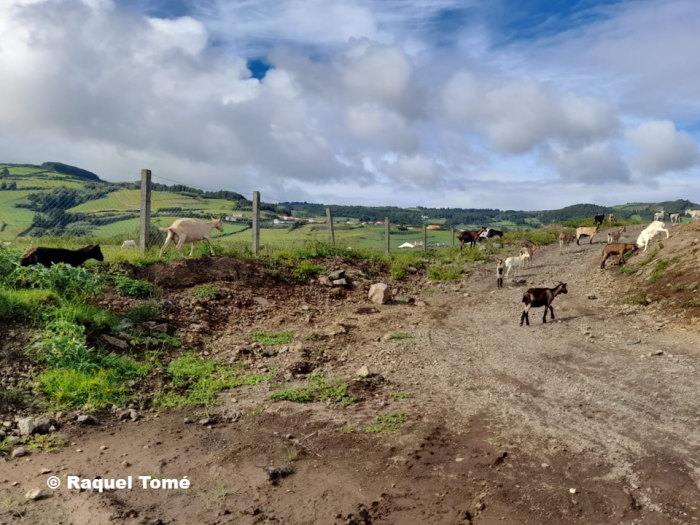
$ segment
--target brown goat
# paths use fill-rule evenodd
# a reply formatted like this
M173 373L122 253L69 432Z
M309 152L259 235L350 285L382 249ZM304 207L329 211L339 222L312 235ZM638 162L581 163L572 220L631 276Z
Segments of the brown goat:
M553 308L551 305L554 298L560 293L567 294L566 283L560 283L554 289L544 288L529 288L523 295L522 302L526 304L521 316L520 326L522 326L524 320L529 327L529 310L533 307L544 307L543 323L545 323L548 308L550 312L550 318L554 320Z
M618 264L621 265L625 263L624 257L624 253L628 251L635 252L638 248L637 244L629 244L619 243L617 244L609 244L604 247L602 252L603 258L601 265L601 269L605 269L605 261L613 255L619 255Z

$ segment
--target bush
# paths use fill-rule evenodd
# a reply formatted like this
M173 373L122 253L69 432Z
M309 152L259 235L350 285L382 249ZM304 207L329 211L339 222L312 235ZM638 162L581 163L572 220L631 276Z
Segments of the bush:
M16 267L7 279L8 283L18 288L36 288L52 290L66 297L82 298L102 294L101 278L88 272L85 268L78 268L62 263L58 263L49 268L38 265L23 267Z

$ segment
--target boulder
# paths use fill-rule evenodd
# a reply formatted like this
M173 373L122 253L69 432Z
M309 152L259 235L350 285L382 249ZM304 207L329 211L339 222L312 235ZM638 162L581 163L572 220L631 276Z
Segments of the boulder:
M18 421L18 429L21 436L29 436L34 433L35 427L34 418L29 417L27 418L23 418Z
M378 283L371 285L368 295L368 299L372 302L376 304L384 304L388 302L390 298L390 291L388 285L381 283Z
M14 458L22 457L26 455L26 451L22 446L14 448L14 449L11 454L11 457Z

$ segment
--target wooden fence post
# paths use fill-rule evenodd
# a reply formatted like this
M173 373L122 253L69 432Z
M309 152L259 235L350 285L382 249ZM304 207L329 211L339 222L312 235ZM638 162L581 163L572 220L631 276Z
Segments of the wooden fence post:
M452 246L453 248L455 245L455 231L454 227L452 228L451 228Z
M385 225L386 247L385 252L387 256L388 256L390 252L390 222L389 217L385 217Z
M260 208L259 210L260 202L260 192L254 190L253 195L253 206L252 229L252 251L254 255L257 255L259 251L260 231L260 225L259 216Z
M423 243L424 251L427 251L427 225L425 224L423 224Z
M330 242L335 245L334 228L333 223L332 212L330 207L326 207L326 216L328 224L329 230L329 234Z
M151 170L143 169L141 172L141 190L140 213L140 252L143 257L150 240L151 220Z

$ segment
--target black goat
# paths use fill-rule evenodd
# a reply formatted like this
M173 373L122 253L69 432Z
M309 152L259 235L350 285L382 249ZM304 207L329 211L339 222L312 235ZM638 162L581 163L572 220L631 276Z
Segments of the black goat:
M102 253L99 245L92 245L76 250L71 250L60 248L49 248L41 247L31 248L24 252L20 257L20 266L27 266L41 264L47 268L57 263L64 263L76 267L82 265L87 259L95 259L99 261L104 261L104 257Z
M523 295L522 302L526 304L521 316L520 327L524 320L529 327L529 317L528 313L530 308L535 307L544 307L543 323L546 323L546 318L547 310L549 309L551 319L554 319L553 309L551 305L554 298L560 293L567 294L566 284L560 282L554 289L542 288L532 288L527 290Z
M602 226L603 223L605 219L605 215L602 213L598 214L597 213L594 217L594 226Z

